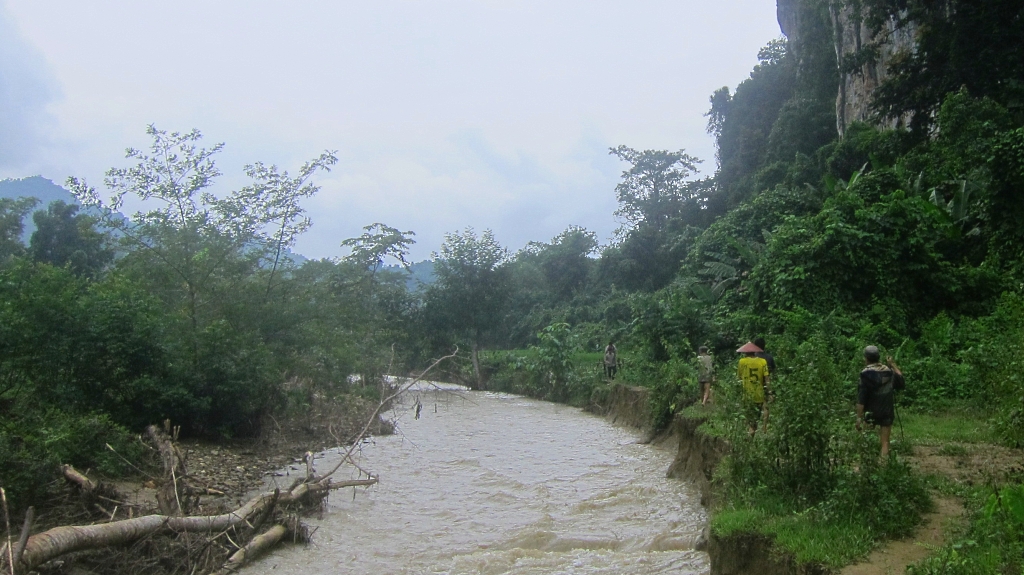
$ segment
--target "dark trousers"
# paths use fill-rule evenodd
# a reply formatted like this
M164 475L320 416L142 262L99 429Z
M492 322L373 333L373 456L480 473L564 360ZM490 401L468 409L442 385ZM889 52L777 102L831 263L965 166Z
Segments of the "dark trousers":
M605 370L606 376L610 379L614 379L617 372L617 365L605 365Z

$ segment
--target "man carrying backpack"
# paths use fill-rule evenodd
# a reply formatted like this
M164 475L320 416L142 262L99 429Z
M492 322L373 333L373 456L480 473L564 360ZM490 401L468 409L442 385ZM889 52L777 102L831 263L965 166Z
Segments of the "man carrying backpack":
M891 357L887 357L886 364L880 363L880 352L876 346L870 345L864 348L864 355L866 366L861 372L858 388L858 398L856 407L857 415L856 428L861 431L865 422L879 426L879 435L881 442L881 455L883 459L888 456L892 425L895 417L894 398L894 390L904 389L905 381L901 371Z

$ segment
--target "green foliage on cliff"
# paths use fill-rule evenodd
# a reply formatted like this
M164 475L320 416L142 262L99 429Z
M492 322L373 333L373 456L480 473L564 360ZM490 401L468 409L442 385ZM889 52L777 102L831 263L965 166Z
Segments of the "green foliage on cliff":
M1020 122L1024 113L1024 60L1021 55L1019 38L1024 37L1024 6L1014 0L947 0L940 2L921 0L857 0L855 4L873 31L880 31L886 26L913 29L916 42L915 49L898 56L891 66L892 75L874 95L873 105L881 116L891 118L910 116L912 129L922 132L932 126L934 115L948 94L962 89L977 97L990 98L1009 109ZM876 46L868 45L864 51L877 50Z

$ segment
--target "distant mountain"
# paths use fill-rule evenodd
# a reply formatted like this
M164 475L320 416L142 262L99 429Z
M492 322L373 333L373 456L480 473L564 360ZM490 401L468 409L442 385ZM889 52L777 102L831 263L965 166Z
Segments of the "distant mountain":
M40 201L35 210L45 210L50 203L59 200L69 204L79 204L76 198L69 191L47 179L40 176L34 176L20 179L8 179L0 181L0 198L16 199L22 197L35 197ZM29 214L24 221L24 231L22 235L23 242L27 244L30 237L35 228L34 222Z
M421 290L435 282L434 267L434 262L427 260L414 263L410 265L410 273L406 281L406 287L409 292L415 292ZM392 266L398 270L401 266Z
M78 204L77 199L68 190L41 176L33 176L20 179L8 179L0 181L0 198L34 197L40 200L40 205L44 207L57 200L70 204Z

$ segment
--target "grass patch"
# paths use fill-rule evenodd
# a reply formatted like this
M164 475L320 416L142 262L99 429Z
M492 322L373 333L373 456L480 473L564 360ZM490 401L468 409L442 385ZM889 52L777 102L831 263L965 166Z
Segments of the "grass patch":
M988 416L969 409L951 410L934 413L910 412L901 412L902 430L907 439L917 444L930 445L951 443L996 443L997 439ZM899 433L899 422L893 434Z
M686 418L693 419L712 419L721 412L722 408L714 403L710 403L705 406L698 402L680 409L677 413Z
M960 457L967 456L968 452L967 448L960 444L954 443L943 444L937 451L939 455L955 457Z
M797 562L819 564L836 570L869 554L874 544L871 530L865 525L840 520L824 521L814 517L812 513L794 513L778 515L766 510L745 508L724 510L716 514L711 523L712 531L720 536L747 532L764 534L772 537L778 547L792 554Z

